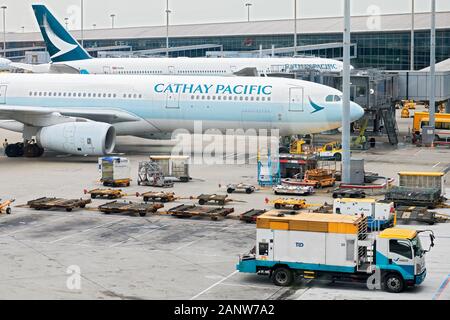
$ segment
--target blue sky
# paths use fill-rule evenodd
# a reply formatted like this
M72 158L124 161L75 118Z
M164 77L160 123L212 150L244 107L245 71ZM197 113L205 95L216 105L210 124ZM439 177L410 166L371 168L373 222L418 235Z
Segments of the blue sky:
M173 12L171 16L171 23L176 24L218 22L243 21L247 20L246 2L252 3L251 20L284 19L291 18L293 14L293 0L170 0L170 8ZM97 28L109 28L111 24L110 14L116 14L115 26L120 27L150 25L160 25L165 24L165 0L84 0L85 6L85 29L93 28L93 24L97 24ZM80 0L0 0L0 4L8 6L6 19L8 32L20 32L23 25L26 31L38 31L31 8L31 3L40 3L47 4L61 21L64 17L69 17L72 30L80 25L78 17ZM333 16L342 15L342 6L343 0L298 0L299 8L298 13L300 17ZM364 15L370 6L377 6L382 13L400 13L409 12L411 7L411 0L352 0L352 15ZM416 0L416 7L418 12L429 11L431 0ZM450 0L437 0L437 11L450 11Z

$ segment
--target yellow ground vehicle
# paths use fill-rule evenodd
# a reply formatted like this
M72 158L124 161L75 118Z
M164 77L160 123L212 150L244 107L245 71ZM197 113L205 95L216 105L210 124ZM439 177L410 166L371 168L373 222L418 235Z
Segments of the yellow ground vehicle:
M416 109L416 103L412 100L407 100L403 101L403 108L405 108L409 110L411 109L414 110Z
M403 107L401 113L401 118L410 118L410 113L409 108L405 107Z
M342 147L341 143L340 143L336 141L325 144L322 147L318 149L320 159L321 158L333 158L337 161L341 161L342 159Z
M9 215L10 213L11 215L11 204L15 202L15 200L14 199L1 202L1 198L0 200L0 214L5 213Z
M306 171L305 176L304 182L308 185L312 186L316 188L320 188L331 187L335 185L336 180L333 176L333 172L331 170L321 169L312 169L314 170L310 170Z
M276 209L282 209L287 207L291 207L295 210L297 210L304 209L308 207L306 200L302 199L284 198L280 198L269 202L271 204L273 204Z
M290 146L290 154L299 154L297 155L305 154L309 154L314 153L314 151L311 145L307 144L305 140L301 139L300 140L296 140L291 143Z
M435 113L435 135L437 140L442 139L450 139L450 113ZM422 126L429 126L429 112L416 112L413 119L413 132L418 135L422 133Z

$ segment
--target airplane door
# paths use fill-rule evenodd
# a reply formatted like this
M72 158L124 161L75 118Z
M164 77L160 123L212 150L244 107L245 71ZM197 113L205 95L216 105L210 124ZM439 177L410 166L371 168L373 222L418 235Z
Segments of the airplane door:
M180 93L170 93L168 92L166 96L166 109L178 109L180 108L179 103L180 97Z
M168 68L169 74L175 74L175 67L173 66L169 66Z
M108 66L104 66L103 69L104 74L111 74L111 68Z
M293 87L289 89L289 94L290 98L289 109L290 112L303 112L304 110L303 102L304 96L304 88L300 87Z
M7 89L7 85L0 85L0 104L6 104L6 97Z

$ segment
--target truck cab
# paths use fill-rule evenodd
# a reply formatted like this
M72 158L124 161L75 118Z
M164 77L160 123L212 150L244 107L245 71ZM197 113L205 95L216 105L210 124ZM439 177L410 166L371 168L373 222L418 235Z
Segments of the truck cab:
M383 230L377 237L376 244L376 252L375 261L376 267L382 272L382 283L386 290L390 292L402 292L406 286L412 286L421 284L424 280L426 276L425 255L427 251L423 249L419 236L420 232L414 230L394 228ZM434 246L434 237L432 233L430 234L431 242L431 246Z

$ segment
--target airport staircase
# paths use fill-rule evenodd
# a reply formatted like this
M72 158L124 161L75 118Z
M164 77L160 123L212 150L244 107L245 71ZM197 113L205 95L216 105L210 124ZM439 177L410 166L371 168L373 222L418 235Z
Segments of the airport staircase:
M397 123L395 117L395 111L390 108L389 109L385 109L381 110L381 113L382 119L384 123L384 128L388 137L390 145L397 145L399 141L398 140L398 130Z

